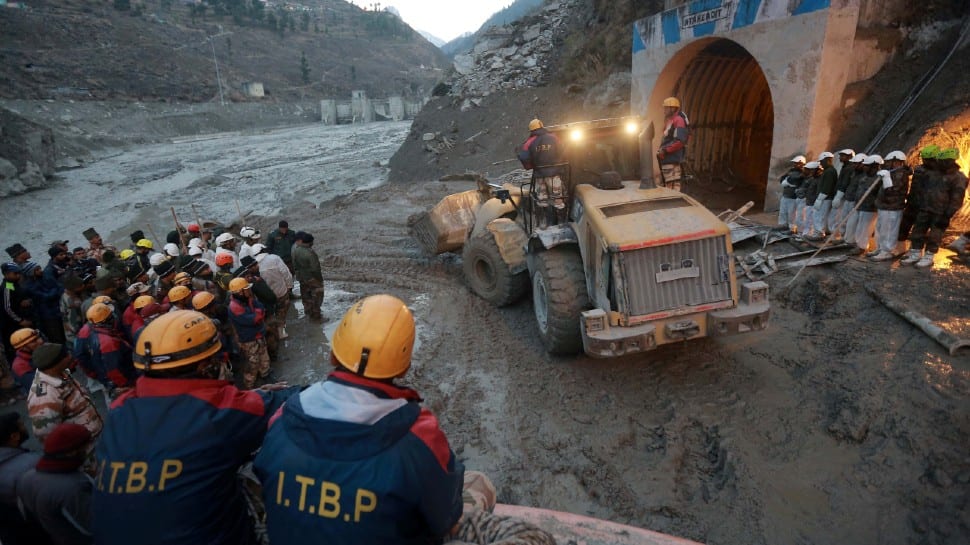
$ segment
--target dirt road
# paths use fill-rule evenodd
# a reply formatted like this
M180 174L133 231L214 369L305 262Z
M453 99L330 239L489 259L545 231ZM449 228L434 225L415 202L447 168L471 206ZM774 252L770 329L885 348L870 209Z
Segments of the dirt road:
M206 216L234 217L236 200L259 216L250 220L267 229L283 214L294 228L314 232L326 279L325 315L331 320L322 326L301 319L295 309L278 373L292 382L310 382L328 371L328 336L341 312L362 295L388 291L406 300L418 319L418 343L410 383L422 391L467 467L487 472L498 485L500 501L589 514L715 544L760 543L966 543L970 535L970 457L970 355L952 356L864 293L865 284L888 290L959 333L970 334L970 276L962 264L931 272L851 260L835 267L808 270L784 300L776 298L767 332L716 341L702 340L615 360L549 357L535 335L530 301L496 310L464 287L459 256L427 257L407 234L406 218L471 183L439 182L382 185L383 168L372 165L388 158L407 133L407 123L333 128L311 126L249 137L238 136L136 149L67 174L54 188L0 203L5 239L23 238L37 257L45 240L63 236L78 242L81 229L96 224L121 243L129 230L151 219L160 230L169 204L186 211L190 202L202 203ZM787 273L770 277L775 294L792 276Z

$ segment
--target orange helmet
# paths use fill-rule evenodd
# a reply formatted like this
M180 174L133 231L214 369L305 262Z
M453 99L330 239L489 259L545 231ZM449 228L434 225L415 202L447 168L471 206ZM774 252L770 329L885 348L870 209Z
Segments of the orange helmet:
M30 328L22 328L13 332L10 337L10 343L15 350L18 350L37 340L43 342L39 330Z
M224 252L222 253L218 253L215 257L215 261L216 265L220 267L232 264L234 260L232 255L228 253Z
M191 291L188 287L183 285L179 285L174 287L169 290L168 295L169 301L173 303L179 302L187 298L191 295Z
M149 323L139 335L134 350L134 365L137 369L150 370L164 370L183 366L197 362L215 354L222 348L218 330L212 320L199 312L188 310L179 310L164 314Z

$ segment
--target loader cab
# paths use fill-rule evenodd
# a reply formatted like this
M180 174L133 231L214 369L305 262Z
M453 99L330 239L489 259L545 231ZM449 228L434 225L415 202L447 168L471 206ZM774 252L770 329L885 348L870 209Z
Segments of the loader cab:
M641 170L639 136L642 129L642 119L634 116L623 118L588 121L551 126L546 128L558 137L563 146L563 160L568 165L565 169L570 198L575 194L575 186L582 184L589 184L605 189L619 189L618 181L631 180L639 180Z

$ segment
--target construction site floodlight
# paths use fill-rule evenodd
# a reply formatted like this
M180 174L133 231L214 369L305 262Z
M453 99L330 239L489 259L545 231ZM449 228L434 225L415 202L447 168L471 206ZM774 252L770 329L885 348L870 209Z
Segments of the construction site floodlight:
M628 134L637 134L639 127L638 123L634 121L628 121L625 125L625 129Z
M582 140L584 136L584 134L582 130L578 129L575 129L570 132L570 139L577 142Z

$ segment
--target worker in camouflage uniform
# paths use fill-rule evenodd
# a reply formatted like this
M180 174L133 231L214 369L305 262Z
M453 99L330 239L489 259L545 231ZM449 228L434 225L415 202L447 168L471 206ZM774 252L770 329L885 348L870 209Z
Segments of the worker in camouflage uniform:
M252 292L252 285L246 278L234 278L229 284L230 299L228 317L236 333L242 355L245 359L244 368L242 374L244 389L254 388L257 378L262 379L267 378L270 372L270 360L267 348L266 333L266 310Z
M312 247L314 240L313 235L302 231L297 234L297 240L293 247L292 252L294 275L299 283L305 313L313 320L322 321L321 306L324 295L324 288L321 268L318 256Z
M93 453L94 443L102 431L103 423L87 389L73 377L69 368L74 360L64 345L53 343L47 343L35 349L31 362L37 371L28 396L27 406L34 436L42 443L56 426L65 421L83 426L90 431L93 439L87 449L89 453Z
M921 193L918 197L920 207L910 239L911 247L909 254L900 262L906 264L914 264L918 267L931 267L943 235L948 227L951 219L963 204L968 181L956 162L959 157L959 151L955 148L941 149L937 155L937 172L927 178L919 189ZM925 254L920 255L925 247Z

